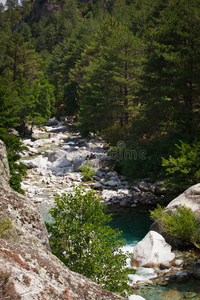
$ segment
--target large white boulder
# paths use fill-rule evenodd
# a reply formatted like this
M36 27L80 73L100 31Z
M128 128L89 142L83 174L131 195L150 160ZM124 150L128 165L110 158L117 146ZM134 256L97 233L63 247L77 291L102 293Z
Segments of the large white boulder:
M132 295L130 296L129 296L128 300L144 300L146 299L138 295Z
M49 161L53 163L62 158L65 156L66 156L66 152L65 150L57 149L55 150L48 150L45 152L45 156L47 156Z
M53 166L59 168L63 168L68 167L72 165L72 161L68 159L66 158L68 157L63 157L57 160L53 163Z
M170 262L175 258L175 254L171 252L171 247L160 234L154 231L149 231L147 235L135 246L133 253L133 263L139 266L148 267L152 267L159 266L161 263L166 262Z
M40 155L39 156L33 159L29 160L22 160L21 163L26 166L27 166L28 169L35 168L47 169L47 168L51 166L51 163L49 162L47 157L42 157L44 156Z

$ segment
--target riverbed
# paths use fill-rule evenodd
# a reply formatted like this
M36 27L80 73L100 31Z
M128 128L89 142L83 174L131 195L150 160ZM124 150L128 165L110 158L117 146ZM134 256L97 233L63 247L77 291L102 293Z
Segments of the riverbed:
M83 141L78 133L72 135L68 132L58 134L52 133L50 139L48 132L42 133L38 130L40 137L40 142L25 141L29 146L29 150L33 156L29 156L27 160L31 161L36 157L36 166L28 170L28 174L22 185L26 192L26 195L36 203L43 216L44 220L49 221L49 216L48 211L54 204L54 200L55 194L73 192L73 185L83 185L80 173L74 170L85 160L85 157L91 153L95 153L99 161L106 156L103 143L100 141L96 141L91 140L87 142ZM124 249L132 253L135 245L144 238L147 233L152 222L149 216L149 205L139 205L134 201L129 208L124 208L121 204L125 205L124 198L128 201L130 197L129 193L130 189L129 185L122 177L110 176L109 180L104 180L105 194L104 203L106 200L113 215L112 221L109 225L113 228L117 228L123 231L123 236L126 241ZM160 300L169 299L173 300L188 299L196 299L200 300L200 296L199 281L192 280L183 283L169 284L167 286L155 285L146 287L142 289L133 290L134 295L136 292L147 300ZM157 276L154 269L139 268L133 278L131 278L133 282L140 281L147 281L153 277ZM53 161L57 152L51 153L52 149L60 149L68 151L69 155L67 160L60 156L57 160ZM138 191L138 187L134 187L130 192L142 195L143 191ZM119 189L120 193L116 192L117 188L113 183L121 184ZM85 186L90 189L91 183ZM63 169L63 161L67 165ZM58 163L60 158L62 166ZM46 154L48 152L48 160ZM109 181L110 185L106 185Z

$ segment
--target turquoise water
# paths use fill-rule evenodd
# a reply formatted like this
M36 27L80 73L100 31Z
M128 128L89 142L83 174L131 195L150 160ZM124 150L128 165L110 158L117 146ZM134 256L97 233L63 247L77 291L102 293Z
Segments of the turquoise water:
M132 252L133 248L138 242L142 240L149 230L149 228L152 223L148 210L143 207L139 207L132 209L115 209L112 213L112 221L108 224L113 228L117 228L123 231L123 236L126 240L126 244L128 245L127 250ZM173 300L181 300L185 299L196 300L200 300L200 281L196 280L189 280L191 281L170 283L165 286L160 286L158 285L154 286L150 286L144 289L138 290L133 292L134 294L136 293L143 297L147 300L164 300L168 299Z
M152 221L150 220L149 211L143 207L135 207L137 208L129 209L121 209L123 208L113 210L111 213L112 213L112 221L108 224L113 228L117 228L123 231L122 237L126 239L126 244L135 244L144 238L144 236L148 233L150 225L152 224Z
M168 299L173 300L181 300L185 299L192 300L200 300L200 286L199 281L195 280L192 280L187 282L170 284L166 286L156 286L152 288L147 288L147 289L140 292L140 295L146 299L147 300L164 300Z

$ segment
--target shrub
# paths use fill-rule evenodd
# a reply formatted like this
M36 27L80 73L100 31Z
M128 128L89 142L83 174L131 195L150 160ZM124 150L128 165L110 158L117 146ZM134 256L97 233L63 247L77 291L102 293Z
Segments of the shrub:
M129 289L127 274L131 272L126 266L126 260L129 254L124 254L119 248L123 246L124 240L121 236L121 231L109 227L105 225L111 220L111 216L103 213L104 208L101 204L94 191L91 190L87 192L83 189L77 188L75 194L64 194L55 198L56 206L49 211L53 219L53 223L46 223L48 231L51 234L50 243L52 251L61 261L73 271L80 273L89 278L106 289L118 293L125 294Z
M82 173L83 179L83 181L88 181L92 179L92 178L96 173L94 169L94 166L91 161L87 160L85 162L79 169Z
M11 220L8 219L8 218L0 216L0 238L4 238L9 231L13 229L13 228Z
M180 141L180 145L176 144L176 150L173 156L171 154L168 159L162 158L162 165L166 171L166 182L169 188L173 189L176 193L181 192L193 185L199 182L200 178L200 142L195 141L195 142L191 144Z
M165 228L165 231L172 235L186 242L193 243L196 247L200 240L200 234L199 229L200 225L200 221L197 216L191 209L184 206L180 206L175 210L169 210L165 211L165 209L160 206L158 206L155 210L151 212L151 219L158 222L159 224Z

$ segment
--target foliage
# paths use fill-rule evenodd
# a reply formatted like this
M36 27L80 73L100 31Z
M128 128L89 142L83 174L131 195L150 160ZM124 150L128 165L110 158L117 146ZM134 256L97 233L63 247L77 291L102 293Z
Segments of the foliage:
M90 132L102 132L106 134L110 131L115 135L119 128L112 125L119 124L124 135L126 135L125 129L129 123L134 114L134 106L138 106L138 99L134 96L139 87L137 78L140 73L140 63L139 59L142 49L142 45L138 39L132 35L128 29L112 18L108 18L101 26L99 32L95 34L94 39L85 49L81 56L81 59L73 70L71 70L73 80L79 85L79 104L80 108L79 113L80 117L79 124L80 129L83 134L87 134ZM114 132L113 128L116 128L116 132Z
M0 77L0 108L1 106L0 115L0 131L4 131L16 126L19 124L19 119L17 115L18 109L17 105L16 105L14 97L17 95L13 94L11 89L6 88L4 79L1 75Z
M52 252L73 271L80 273L91 279L104 288L118 293L125 294L125 291L130 289L127 283L127 275L130 271L126 266L127 254L123 254L119 248L123 246L124 241L121 237L121 232L115 228L115 230L105 225L111 220L111 216L103 213L104 208L101 204L94 191L86 191L80 188L76 188L75 194L63 194L55 198L56 206L49 211L53 219L53 223L47 223L47 229L51 235L50 242Z
M177 192L181 192L193 185L199 182L200 176L200 142L196 141L192 143L188 143L186 142L180 141L180 144L176 144L176 149L173 155L169 155L168 159L162 158L162 165L166 171L166 177L165 175L167 185L172 189Z
M184 206L180 206L175 210L166 210L160 206L158 206L155 210L151 212L151 218L165 228L166 232L167 232L173 236L174 236L183 240L184 241L196 244L200 242L200 234L199 230L200 222L197 215L193 213L191 209Z
M10 172L10 186L15 190L21 193L24 193L20 185L23 176L26 175L26 167L18 163L20 156L20 152L27 149L21 142L19 137L9 134L8 133L10 129L16 127L19 123L18 112L18 108L16 104L16 100L14 97L15 93L10 89L6 89L4 81L0 76L0 104L1 108L0 115L0 138L6 145L8 155L8 159Z
M83 177L83 181L86 181L91 180L96 173L94 169L94 165L92 163L88 158L80 168L79 166L79 170L81 171Z
M0 238L4 238L8 232L9 231L13 228L11 220L5 217L4 218L1 214L0 219Z
M24 192L21 188L21 185L22 177L26 175L26 170L28 169L23 165L18 163L19 160L21 156L20 157L20 152L24 151L22 150L27 150L27 147L24 146L19 137L9 134L0 132L0 138L6 145L7 152L9 165L10 173L10 186L15 190L20 193L24 194Z
M193 5L189 6L187 0L169 0L166 6L160 14L155 24L149 31L147 35L147 53L144 68L143 85L144 89L143 92L146 102L146 112L152 120L153 129L159 127L162 131L166 131L170 132L174 131L179 134L185 132L192 135L198 127L199 121L199 108L197 104L199 101L200 82L199 78L200 64L200 57L199 53L200 39L197 33L197 28L200 28L200 6L199 1L194 0ZM180 17L184 15L184 19Z

